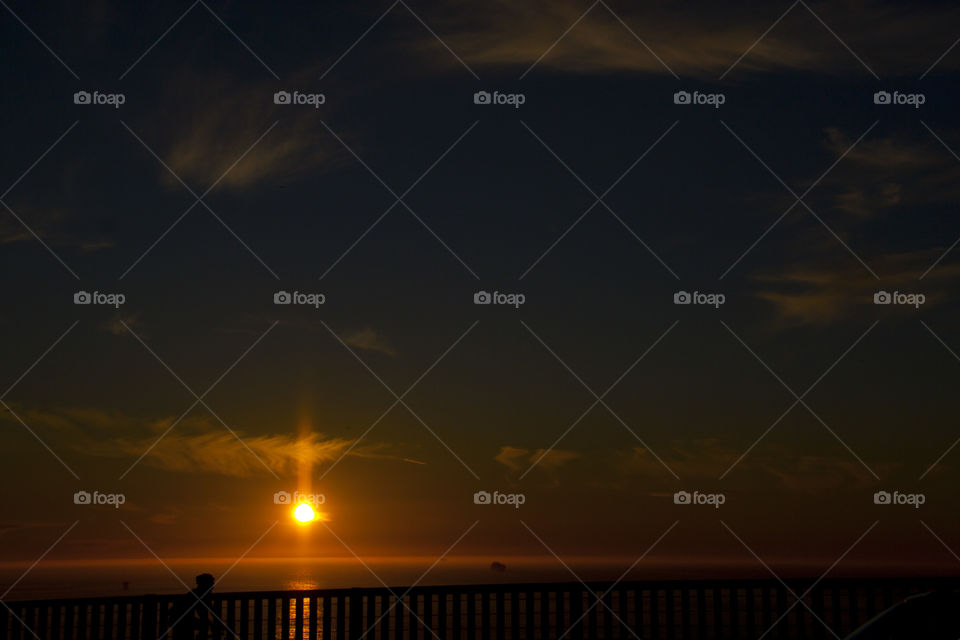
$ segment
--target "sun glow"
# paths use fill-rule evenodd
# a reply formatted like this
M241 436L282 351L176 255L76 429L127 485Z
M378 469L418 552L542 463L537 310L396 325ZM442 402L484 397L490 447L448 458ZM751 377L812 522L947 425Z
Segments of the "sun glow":
M296 520L302 523L307 523L316 519L316 514L313 508L309 504L303 503L297 506L293 511L293 515Z

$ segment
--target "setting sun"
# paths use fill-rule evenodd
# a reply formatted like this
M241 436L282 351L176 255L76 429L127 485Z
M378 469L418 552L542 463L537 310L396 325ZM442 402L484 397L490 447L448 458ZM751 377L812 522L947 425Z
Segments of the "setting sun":
M309 504L304 503L298 505L295 509L293 515L296 520L302 523L306 523L312 521L317 517L313 509Z

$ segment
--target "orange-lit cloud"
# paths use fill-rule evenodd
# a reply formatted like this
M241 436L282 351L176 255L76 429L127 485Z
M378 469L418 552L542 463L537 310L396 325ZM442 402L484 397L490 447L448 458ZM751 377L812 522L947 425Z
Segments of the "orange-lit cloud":
M282 182L331 165L342 150L325 132L314 109L307 106L274 105L274 84L242 82L224 77L199 76L190 72L180 72L171 83L177 89L170 92L176 95L188 88L192 94L191 106L181 108L166 124L165 138L157 141L145 140L198 195L219 180L218 189L241 190L270 182ZM316 81L309 72L300 72L287 79L294 86L308 88ZM158 166L162 181L171 188L183 188L169 172ZM330 106L324 105L324 116L329 118ZM278 125L267 134L268 129L275 121Z
M396 356L397 352L383 335L370 327L366 327L361 329L347 332L340 337L345 343L363 350L377 352L390 356Z
M144 464L171 472L215 474L236 477L247 477L269 473L265 467L280 475L295 473L301 463L314 464L339 459L353 442L349 439L323 436L315 433L299 436L291 434L272 434L254 435L242 430L235 430L236 436L213 419L202 416L193 416L183 419L167 432L177 418L171 417L148 421L117 411L106 411L95 408L74 407L50 411L33 409L16 409L18 415L33 427L57 430L60 437L76 450L88 455L135 460L142 455ZM416 464L426 463L394 451L385 443L365 443L351 449L348 455L363 458L401 461ZM0 420L14 421L10 413L2 413Z
M532 451L526 449L503 445L494 459L512 471L522 471L528 468L535 462L541 469L553 471L581 456L577 452L559 449L552 449L548 450L540 449Z
M792 70L869 74L862 65L803 5L797 5L775 28L769 29L789 5L765 5L730 3L691 10L673 2L607 3L616 16L599 3L581 20L590 4L571 0L541 0L521 3L495 0L476 6L466 2L453 3L455 13L442 14L440 8L428 17L450 47L470 65L527 68L542 56L540 68L579 73L639 72L717 78L753 45L736 69L742 72L766 72ZM812 10L879 75L893 72L921 74L954 40L958 9L946 6L920 11L905 5L865 0L829 4L809 3ZM452 56L436 55L436 41L425 35L420 48L437 64L458 65ZM945 58L941 63L945 69L956 62ZM553 49L549 48L566 32L563 38Z

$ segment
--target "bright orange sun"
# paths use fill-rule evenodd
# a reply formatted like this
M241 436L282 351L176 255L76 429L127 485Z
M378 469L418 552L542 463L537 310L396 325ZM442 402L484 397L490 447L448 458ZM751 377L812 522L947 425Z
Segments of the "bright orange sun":
M313 509L309 504L303 503L297 506L294 510L293 515L296 520L302 523L310 522L316 519L316 514Z

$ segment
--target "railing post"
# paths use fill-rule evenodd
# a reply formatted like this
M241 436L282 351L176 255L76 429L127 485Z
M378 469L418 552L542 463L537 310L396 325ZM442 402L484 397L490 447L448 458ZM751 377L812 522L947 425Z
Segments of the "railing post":
M159 636L157 624L157 610L158 604L157 597L153 595L145 595L142 600L142 608L140 632L140 638L143 640L156 640ZM72 605L67 610L68 624L72 624L73 617L72 612ZM83 605L80 605L79 609L83 610Z
M580 586L576 586L570 590L570 612L571 630L569 636L572 640L581 640L583 636L582 607L582 591Z
M364 633L363 628L363 608L362 595L360 591L356 589L351 589L349 596L349 636L350 640L359 640Z

